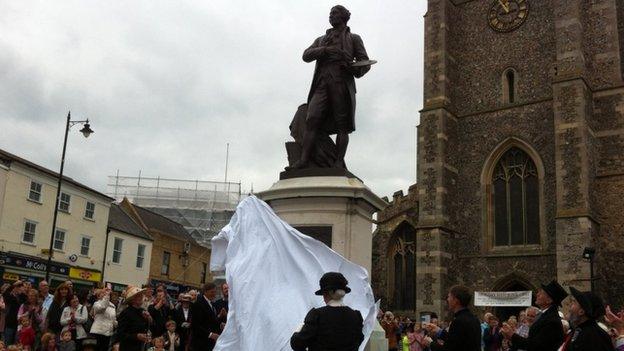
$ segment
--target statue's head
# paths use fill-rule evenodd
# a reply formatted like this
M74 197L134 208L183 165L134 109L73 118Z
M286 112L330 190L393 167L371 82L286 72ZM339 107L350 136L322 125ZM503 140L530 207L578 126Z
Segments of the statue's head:
M350 18L351 13L343 6L341 5L337 5L333 7L332 8L330 12L329 21L332 26L335 27L341 24L345 24L346 25Z

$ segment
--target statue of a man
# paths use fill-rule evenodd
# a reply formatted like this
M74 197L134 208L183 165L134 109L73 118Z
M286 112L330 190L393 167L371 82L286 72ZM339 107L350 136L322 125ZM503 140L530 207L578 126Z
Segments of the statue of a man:
M359 78L369 71L371 65L353 65L355 61L368 61L368 57L362 40L360 36L351 32L347 24L350 18L350 13L344 6L338 5L331 9L329 19L332 28L327 30L326 34L316 39L312 45L303 52L303 60L307 62L317 61L312 83L308 98L308 105L301 157L291 168L298 169L307 168L314 149L319 132L329 135L337 134L336 141L337 156L333 166L339 168L345 168L344 160L349 140L349 134L355 130L355 98L356 90L354 78Z

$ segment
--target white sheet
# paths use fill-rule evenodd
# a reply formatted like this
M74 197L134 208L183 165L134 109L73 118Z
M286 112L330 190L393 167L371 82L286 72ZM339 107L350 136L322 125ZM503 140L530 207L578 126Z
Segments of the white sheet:
M360 311L364 319L364 341L360 347L360 351L364 348L373 328L376 315L376 306L366 270L362 267L348 261L322 243L297 231L277 216L268 205L254 196L250 196L240 203L231 221L212 241L211 271L226 271L226 280L230 287L228 322L215 347L214 351L275 351L290 350L290 336L299 327L310 308L324 306L323 298L315 295L321 275L329 271L339 271L346 277L352 290L344 299L345 304Z

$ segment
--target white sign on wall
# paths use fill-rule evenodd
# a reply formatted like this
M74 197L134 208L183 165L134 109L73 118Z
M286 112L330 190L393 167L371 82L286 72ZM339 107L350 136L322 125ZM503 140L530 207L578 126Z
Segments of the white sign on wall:
M532 291L515 291L511 292L475 292L475 306L511 307L527 307L531 306L532 300Z

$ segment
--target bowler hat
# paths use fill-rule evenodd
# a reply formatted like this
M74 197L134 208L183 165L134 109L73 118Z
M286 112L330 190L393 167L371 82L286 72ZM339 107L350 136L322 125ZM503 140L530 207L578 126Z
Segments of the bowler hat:
M557 305L561 305L561 302L566 298L568 294L565 290L556 280L552 280L549 284L542 284L542 290L548 294L555 303Z
M346 278L342 274L338 272L326 272L321 278L319 282L320 288L319 290L315 292L315 295L323 295L323 293L328 291L343 290L348 293L352 290L347 286L348 282Z
M577 289L573 287L570 287L571 294L585 312L587 317L594 320L598 319L605 314L605 309L604 304L601 298L597 295L591 292L582 292Z

